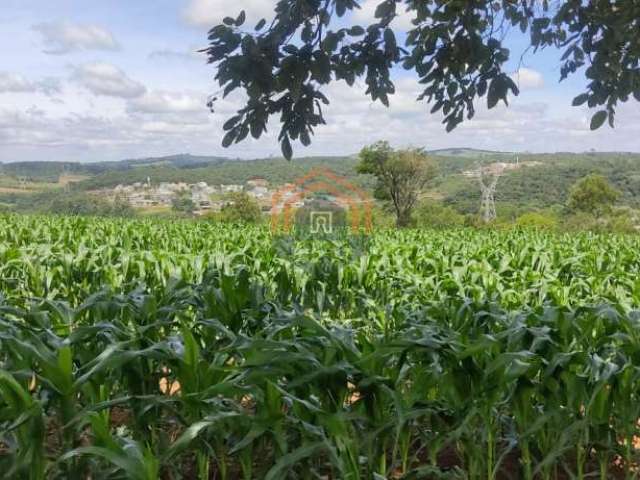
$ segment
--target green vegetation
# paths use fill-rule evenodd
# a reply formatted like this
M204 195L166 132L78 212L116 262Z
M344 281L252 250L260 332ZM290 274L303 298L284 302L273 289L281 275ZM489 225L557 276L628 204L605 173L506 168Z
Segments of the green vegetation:
M127 203L120 201L112 201L98 195L80 191L70 191L60 188L55 188L30 194L13 192L2 195L0 194L5 210L9 211L34 213L46 213L72 215L103 216L131 216L135 214L133 208Z
M177 212L189 214L193 213L196 207L190 195L185 194L179 195L173 199L172 204L172 209Z
M525 228L531 228L547 230L554 230L558 228L559 222L555 216L546 214L541 212L529 212L520 216L516 221L517 226Z
M184 154L170 156L107 162L97 162L87 163L52 161L17 162L0 164L0 170L3 175L25 179L36 182L50 182L57 183L61 177L70 175L93 176L112 171L125 171L153 166L158 167L162 166L188 169L216 164L228 159L217 157L205 157Z
M47 213L70 215L101 216L121 216L125 217L134 215L133 209L126 203L119 201L112 202L99 197L81 193L61 195L52 197L46 208Z
M600 175L608 179L612 186L621 192L620 203L635 207L640 207L640 155L636 154L610 153L597 154L555 154L519 155L520 164L530 164L517 170L508 172L500 179L496 195L496 199L499 217L501 211L515 209L523 213L527 210L543 209L561 205L567 205L571 187L579 180L591 174ZM434 190L444 201L462 213L476 213L478 207L480 192L475 179L462 177L460 171L474 169L473 160L468 158L441 159L437 160L439 174ZM508 159L495 157L483 162L502 161L514 162L514 158Z
M376 178L374 193L375 198L388 202L396 215L396 226L401 227L410 226L413 222L413 211L421 194L429 181L433 179L435 175L434 165L423 151L418 149L394 151L387 142L379 142L361 150L360 161L357 168L358 173L371 175Z
M523 154L519 156L520 168L507 171L499 182L496 196L498 223L502 225L515 224L522 215L539 212L557 219L560 229L572 230L587 229L598 231L633 231L638 224L636 210L640 209L640 154L600 153L562 154ZM358 174L359 157L309 158L288 162L283 159L268 159L245 161L182 155L178 156L107 163L67 166L61 169L35 163L31 171L33 179L43 178L58 170L69 178L74 171L76 181L67 185L33 180L23 184L19 176L0 176L0 206L4 211L49 213L49 205L65 203L65 198L89 194L94 200L105 196L99 190L112 188L119 184L129 185L137 181L145 182L148 177L154 185L164 181L195 183L203 180L211 185L243 183L257 177L266 178L274 189L309 173L311 169L324 165L344 178L368 191L381 194L375 175ZM415 212L413 220L418 225L440 228L446 225L459 225L461 215L466 225L475 225L480 202L480 190L476 180L461 174L476 169L478 158L484 165L496 162L515 162L514 155L498 152L493 153L464 149L451 149L427 154L435 167L436 177L428 183L415 208L423 208L422 213ZM621 194L615 206L602 219L591 213L585 216L576 210L569 210L571 189L578 181L590 175L597 175L604 178ZM453 221L427 220L424 208L440 209L445 208ZM171 216L171 211L137 210L142 215ZM387 225L388 213L377 208L376 222ZM17 172L26 167L7 164L5 171L11 166ZM430 202L431 207L420 206ZM379 207L389 207L382 202ZM441 213L431 212L435 217Z
M465 216L460 214L453 208L436 201L424 201L417 207L415 215L416 225L420 227L434 228L438 229L460 227L465 225L466 221Z
M177 182L196 183L202 181L206 182L210 185L231 184L242 184L258 175L272 183L279 184L291 182L308 173L311 169L323 166L346 178L355 179L357 159L350 157L312 157L298 159L294 162L289 162L281 158L248 160L226 160L204 165L184 167L159 163L127 169L114 169L95 176L77 185L78 188L92 190L102 188L112 188L119 184L130 184L136 182L145 182L148 177L155 184L163 182ZM360 182L366 182L366 177L361 177Z
M640 431L638 309L640 305L640 237L584 233L558 236L533 229L506 232L459 229L440 231L382 230L367 238L337 236L332 239L272 237L267 228L184 221L160 221L38 216L2 216L0 232L0 468L6 478L53 479L96 478L171 479L400 478L543 478L635 478L640 454L634 442Z
M598 217L611 212L613 206L620 196L620 192L614 189L610 184L606 178L600 175L591 174L578 181L571 189L568 201L568 207L572 210L591 214Z
M223 222L238 224L253 224L260 223L263 218L261 207L253 198L244 192L232 193L227 196L226 201L219 214L213 217Z
M239 89L246 101L224 124L223 147L263 135L270 118L277 117L281 128L278 137L284 157L292 159L294 140L308 147L315 129L326 123L324 112L329 104L327 85L343 81L350 87L360 80L366 85L366 95L388 107L396 89L391 71L401 67L417 77L423 89L416 100L429 103L431 113L441 112L447 133L475 115L478 100L482 99L490 110L501 102L508 106L508 96L520 94L518 86L510 74L515 58L549 48L558 48L562 53L558 66L560 81L578 72L586 78L585 91L573 99L573 107L584 105L599 110L592 116L590 127L595 131L607 121L612 128L618 103L640 101L640 46L637 29L638 9L637 0L623 2L510 0L475 0L470 10L468 3L448 0L371 0L375 18L363 26L354 12L361 8L360 2L353 0L330 0L310 2L302 7L298 0L279 0L269 15L256 25L246 25L246 11L238 11L237 18L227 17L208 31L208 61L215 69L216 90L224 97ZM506 47L512 30L529 36L517 53ZM212 96L208 105L214 110L219 96ZM256 7L249 15L261 15Z

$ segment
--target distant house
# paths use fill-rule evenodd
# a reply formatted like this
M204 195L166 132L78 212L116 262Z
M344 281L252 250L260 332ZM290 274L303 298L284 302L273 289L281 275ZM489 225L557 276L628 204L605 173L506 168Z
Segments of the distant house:
M222 186L221 184L221 191L225 193L233 193L242 192L245 188L241 185L233 184L226 184L228 185L223 184Z
M131 206L137 208L141 208L150 207L154 205L154 203L152 199L148 197L145 193L132 193L125 198Z
M264 199L271 198L271 193L269 189L269 183L266 179L262 178L257 178L247 181L246 186L246 190L248 194L255 198L259 200Z
M256 188L249 190L247 190L247 194L257 199L259 199L270 198L272 194L267 188L259 187L260 188Z
M218 193L225 193L240 192L244 191L244 186L235 184L222 185L218 188L209 185L205 182L200 182L193 184L189 184L182 182L175 183L163 182L156 186L139 182L129 185L118 185L111 190L107 190L103 193L113 198L119 198L129 203L132 207L139 208L154 206L171 206L178 196L186 194L190 196L195 206L197 211L208 210L219 210L223 204L212 202L211 195ZM264 180L256 179L251 188L252 194L262 203L270 201L271 195Z
M215 201L211 202L211 210L216 212L220 212L225 205L225 202L218 200L219 201Z
M269 184L269 183L266 179L262 178L256 178L249 180L245 183L247 183L247 187L251 189L256 188L268 188Z
M192 191L192 201L197 209L202 210L210 210L212 207L212 203L210 197L208 193L204 191L199 190L197 191Z

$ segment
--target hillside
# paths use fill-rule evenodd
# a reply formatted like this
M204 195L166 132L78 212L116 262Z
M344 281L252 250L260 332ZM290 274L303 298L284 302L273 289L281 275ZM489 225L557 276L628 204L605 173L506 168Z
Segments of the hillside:
M357 157L308 157L296 159L291 162L281 159L232 160L228 159L220 159L206 163L183 165L158 161L139 164L135 168L121 169L111 169L77 184L76 189L91 190L114 187L119 184L126 184L145 181L148 177L153 183L168 182L180 182L193 183L203 181L211 185L224 184L242 184L254 177L258 176L267 179L270 183L279 184L290 182L306 174L309 170L322 166L330 169L338 174L362 184L364 180L356 174Z
M556 154L520 155L520 162L539 162L539 165L524 168L505 174L499 181L496 197L497 203L518 209L545 208L565 204L571 187L579 179L591 173L598 173L608 178L622 193L622 203L636 207L640 206L640 154L612 153L600 154ZM449 171L439 177L432 190L437 196L463 213L471 213L478 210L479 190L475 180Z
M30 181L57 182L60 176L69 174L89 176L94 176L109 172L122 172L145 167L159 167L192 168L208 166L218 164L228 159L221 157L197 156L185 154L138 159L131 159L109 162L94 162L88 163L47 161L0 163L0 175L11 177L20 178Z
M149 178L153 184L165 182L207 183L211 185L230 184L243 184L251 178L263 177L274 186L293 181L320 166L328 168L365 188L373 187L372 178L356 174L357 160L356 156L299 158L290 162L279 158L268 158L242 161L219 157L183 155L171 156L85 164L66 162L25 162L0 165L0 206L22 210L37 210L57 196L107 189L136 182L144 182ZM425 194L426 198L439 199L462 213L477 213L480 193L476 181L463 174L482 164L497 162L514 163L516 156L524 167L507 172L500 180L496 196L499 214L514 215L521 211L565 205L571 186L579 179L593 172L606 176L622 193L622 203L640 208L640 154L616 153L595 153L517 154L456 148L431 152L432 157L438 168L438 175Z

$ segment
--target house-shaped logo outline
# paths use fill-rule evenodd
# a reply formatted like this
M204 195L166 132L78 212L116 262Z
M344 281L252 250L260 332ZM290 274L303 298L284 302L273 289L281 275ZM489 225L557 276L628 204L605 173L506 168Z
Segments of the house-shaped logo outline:
M290 231L292 227L294 208L294 204L312 195L322 192L331 193L342 205L348 205L352 233L370 232L372 228L372 198L362 189L325 167L313 168L308 174L298 178L295 182L276 191L272 198L271 221L271 228L273 232L282 231Z

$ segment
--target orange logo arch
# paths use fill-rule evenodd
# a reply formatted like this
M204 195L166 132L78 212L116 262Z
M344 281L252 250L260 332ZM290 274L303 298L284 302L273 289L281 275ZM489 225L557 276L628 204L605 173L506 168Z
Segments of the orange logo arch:
M304 176L276 191L272 198L271 219L271 228L273 232L283 231L287 232L291 230L296 205L319 193L329 193L337 199L336 203L349 210L350 226L352 233L370 232L372 228L372 199L365 191L327 168L321 167L312 170Z

